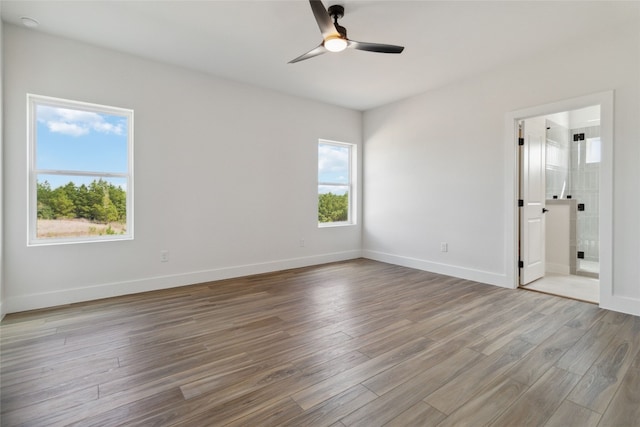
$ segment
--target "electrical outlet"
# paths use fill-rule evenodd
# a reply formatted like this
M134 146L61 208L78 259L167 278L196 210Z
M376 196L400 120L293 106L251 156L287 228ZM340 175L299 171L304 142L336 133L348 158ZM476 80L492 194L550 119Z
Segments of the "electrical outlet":
M167 250L164 250L160 251L160 262L169 262L169 251Z
M448 243L446 242L441 242L441 252L448 252Z

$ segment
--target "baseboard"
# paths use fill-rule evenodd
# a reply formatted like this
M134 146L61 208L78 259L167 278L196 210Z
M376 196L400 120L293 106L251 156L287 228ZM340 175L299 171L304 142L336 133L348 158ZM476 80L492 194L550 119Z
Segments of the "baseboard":
M636 316L640 316L640 299L621 296L605 296L601 294L600 302L599 306L601 308L624 313Z
M362 254L360 250L353 250L312 256L272 261L191 272L179 274L153 277L135 280L102 284L78 288L73 288L44 293L15 296L6 298L3 306L7 313L12 313L66 305L75 303L176 287L265 273L360 258Z
M402 266L464 279L507 288L513 288L513 284L509 283L506 274L500 274L439 263L408 257L368 250L363 250L362 255L365 258Z

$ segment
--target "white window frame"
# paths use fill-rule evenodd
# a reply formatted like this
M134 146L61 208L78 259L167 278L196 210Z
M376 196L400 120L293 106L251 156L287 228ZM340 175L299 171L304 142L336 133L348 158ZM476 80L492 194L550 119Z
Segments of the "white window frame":
M333 182L323 182L319 180L318 181L316 202L319 200L320 192L319 190L320 186L325 186L348 187L348 217L346 221L334 222L318 222L318 228L349 226L356 224L355 205L357 198L355 193L356 189L355 185L357 169L357 144L320 139L319 138L317 146L319 152L320 145L330 145L348 148L349 156L348 162L349 168L348 174L349 180L348 184ZM318 215L319 205L316 205L316 218ZM319 157L317 163L319 166Z
M134 222L133 195L134 184L133 179L133 169L134 117L133 110L129 109L32 94L27 94L27 128L28 150L28 230L27 246L36 246L130 240L134 238L133 226ZM36 169L37 149L37 122L36 107L40 105L114 115L124 117L127 121L127 173L119 173L99 171L44 169ZM56 238L37 238L37 178L40 174L105 178L126 178L126 232L121 234Z

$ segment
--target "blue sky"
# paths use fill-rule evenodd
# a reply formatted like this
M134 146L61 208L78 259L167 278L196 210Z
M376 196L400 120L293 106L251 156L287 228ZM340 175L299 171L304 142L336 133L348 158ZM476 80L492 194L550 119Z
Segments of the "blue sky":
M42 105L37 105L36 115L37 123L36 169L46 169L118 173L126 173L128 164L127 137L128 139L127 119L123 116ZM37 181L42 182L46 180L55 188L72 181L78 185L91 183L96 177L40 175ZM108 179L116 185L126 182L122 179Z
M345 184L349 184L349 148L346 146L319 143L318 152L318 182ZM319 193L326 193L331 192L335 194L344 194L345 190L341 191L339 187L331 186L321 186L319 188Z

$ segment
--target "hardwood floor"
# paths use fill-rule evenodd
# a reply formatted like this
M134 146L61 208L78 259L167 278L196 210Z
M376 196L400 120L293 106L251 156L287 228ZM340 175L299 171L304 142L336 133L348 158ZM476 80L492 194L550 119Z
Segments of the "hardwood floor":
M109 426L113 425L248 426L628 426L640 426L640 317L607 311L587 303L524 290L510 290L363 259L72 305L48 310L8 315L1 324L1 426Z

